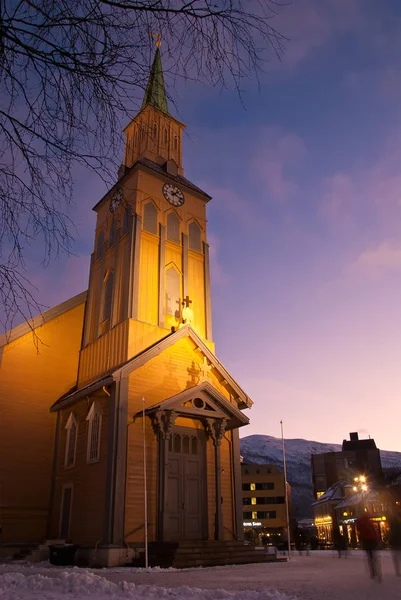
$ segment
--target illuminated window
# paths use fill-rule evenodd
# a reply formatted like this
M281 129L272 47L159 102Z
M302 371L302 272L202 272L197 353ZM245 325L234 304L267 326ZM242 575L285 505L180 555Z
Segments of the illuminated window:
M67 433L66 438L65 459L64 463L66 467L73 467L75 463L76 448L77 440L78 423L73 412L71 412L68 419L66 424L65 429Z
M256 490L256 486L255 483L250 483L250 489L251 491L255 491Z
M252 514L252 519L257 519L258 517L257 518L258 513L255 511L253 511Z
M93 402L87 417L86 419L89 423L88 432L87 446L87 450L86 459L87 463L97 462L99 460L100 448L100 443L101 427L102 417L100 409L96 402Z
M189 248L198 252L202 251L201 250L201 233L200 228L196 222L191 222L188 229L189 233Z
M167 240L175 242L180 242L180 224L179 219L175 212L170 212L167 217Z
M155 206L152 202L148 202L144 207L144 211L143 228L150 233L157 234L157 210Z
M181 286L181 278L179 273L176 269L172 266L166 270L166 313L174 316L179 319L180 315L180 308Z
M256 505L256 497L252 497L251 499L251 503L252 505Z
M318 499L325 493L321 491L316 493L316 498Z

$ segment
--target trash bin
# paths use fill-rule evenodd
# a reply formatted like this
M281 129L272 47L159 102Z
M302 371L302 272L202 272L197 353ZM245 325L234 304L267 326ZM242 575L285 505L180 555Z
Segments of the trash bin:
M69 566L74 564L74 557L77 550L78 546L74 544L57 544L49 546L49 551L50 555L49 560L51 564L59 566Z

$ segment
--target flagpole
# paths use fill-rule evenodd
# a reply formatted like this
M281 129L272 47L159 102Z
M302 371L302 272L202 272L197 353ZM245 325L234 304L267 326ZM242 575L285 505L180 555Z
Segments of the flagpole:
M290 525L289 512L288 497L288 493L287 486L288 488L287 479L286 460L285 453L285 449L283 429L283 420L280 421L281 429L282 442L283 462L284 469L285 491L285 495L286 517L287 527L288 549L288 558L290 559L291 544L290 535Z
M143 441L143 464L144 486L144 523L145 545L145 568L148 568L148 518L147 495L147 475L146 452L146 439L145 416L145 399L143 396L142 401Z

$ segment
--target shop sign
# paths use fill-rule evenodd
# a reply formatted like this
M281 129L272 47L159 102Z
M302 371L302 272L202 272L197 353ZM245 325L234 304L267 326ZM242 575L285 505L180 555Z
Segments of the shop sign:
M248 522L243 522L243 526L246 527L258 527L262 526L262 523L258 521L253 521L249 522L247 521Z

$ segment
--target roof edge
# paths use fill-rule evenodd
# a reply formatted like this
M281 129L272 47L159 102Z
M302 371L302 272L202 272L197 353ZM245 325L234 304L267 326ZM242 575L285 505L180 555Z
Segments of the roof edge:
M5 346L30 332L78 306L86 301L87 295L87 290L57 305L30 319L8 331L0 335L0 347Z

